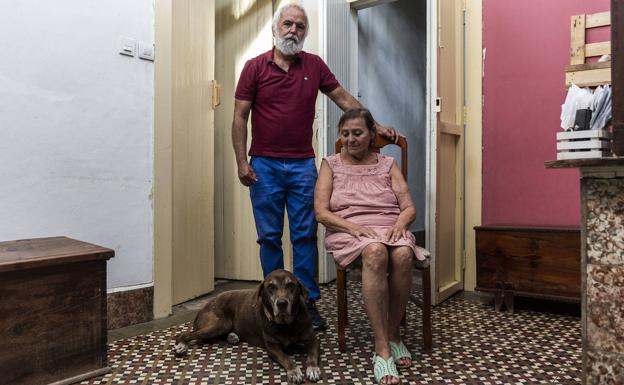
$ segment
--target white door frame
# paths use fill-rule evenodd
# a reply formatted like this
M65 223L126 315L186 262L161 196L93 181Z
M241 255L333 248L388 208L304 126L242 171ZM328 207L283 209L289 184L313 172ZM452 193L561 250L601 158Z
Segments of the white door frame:
M436 203L437 131L436 99L437 93L437 39L438 33L437 0L427 0L427 19L428 31L426 39L427 50L426 91L426 118L428 133L426 137L426 178L425 221L426 243L427 248L431 253L431 271L435 273L435 252L436 226L435 213ZM351 55L350 66L350 86L348 90L353 94L357 94L358 52L358 26L357 11L366 8L397 0L346 0L350 7L351 16L350 27L349 55ZM328 127L327 112L328 99L324 96L322 104L320 121L322 129L319 129L319 155L324 157L333 152L333 148L328 148L326 142L328 130L334 128ZM319 248L319 282L328 282L335 277L335 272L333 260L329 260L323 246ZM321 36L321 54L323 58L327 59L327 4L329 0L323 0L320 25L323 36ZM432 288L437 287L435 274L431 273ZM432 290L432 300L435 301L435 290Z
M155 62L154 128L154 216L153 220L154 224L154 285L153 314L156 319L168 316L172 313L173 299L173 201L173 172L172 167L173 163L172 146L173 139L172 120L172 28L173 0L156 0L154 5L155 9L155 44L158 49L158 58Z
M427 194L425 208L425 217L426 245L431 254L430 266L431 274L431 297L432 303L436 303L437 284L436 269L436 226L437 166L437 113L440 109L437 105L437 85L438 73L437 69L438 15L437 0L427 0L427 22L428 28L427 39L427 68L426 95L425 100L427 101L426 110L426 120L428 123L428 132L426 144L426 182L425 193Z

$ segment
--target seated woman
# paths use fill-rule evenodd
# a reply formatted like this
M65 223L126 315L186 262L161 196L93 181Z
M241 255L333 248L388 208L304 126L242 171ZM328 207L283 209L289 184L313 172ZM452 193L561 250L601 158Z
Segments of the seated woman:
M344 268L361 256L362 268L362 296L374 336L375 354L373 361L375 377L378 384L399 384L399 374L397 369L411 366L411 355L401 340L400 323L406 308L411 286L413 259L424 260L415 243L415 238L408 228L417 214L403 175L392 158L374 153L371 148L375 138L374 119L367 109L351 109L343 114L338 124L339 134L343 147L342 153L324 158L320 167L315 194L315 207L317 220L327 228L325 247Z

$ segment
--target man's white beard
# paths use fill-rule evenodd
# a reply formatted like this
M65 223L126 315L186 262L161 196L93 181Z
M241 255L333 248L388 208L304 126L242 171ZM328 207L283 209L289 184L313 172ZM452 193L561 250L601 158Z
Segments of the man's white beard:
M298 42L297 43L297 38L295 35L289 34L282 38L275 34L275 47L283 54L289 56L295 55L302 51L304 43L304 39Z

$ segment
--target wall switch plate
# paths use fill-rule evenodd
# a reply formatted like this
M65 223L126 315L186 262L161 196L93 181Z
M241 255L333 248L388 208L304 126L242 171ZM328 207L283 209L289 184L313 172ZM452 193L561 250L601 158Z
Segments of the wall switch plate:
M120 49L119 53L123 55L134 57L136 52L136 41L133 39L125 37L121 37L120 40Z
M155 57L155 53L154 44L139 41L138 44L139 49L138 50L138 57L145 60L154 61Z

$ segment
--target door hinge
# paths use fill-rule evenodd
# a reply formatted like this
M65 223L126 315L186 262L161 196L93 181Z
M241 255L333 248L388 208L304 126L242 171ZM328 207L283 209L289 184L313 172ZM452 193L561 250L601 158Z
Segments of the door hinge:
M436 97L435 102L435 107L434 111L436 112L440 112L441 110L441 97Z
M461 269L464 270L465 270L466 266L466 250L464 249L462 250L461 259Z
M464 104L463 109L463 117L462 124L465 125L467 120L467 108Z

